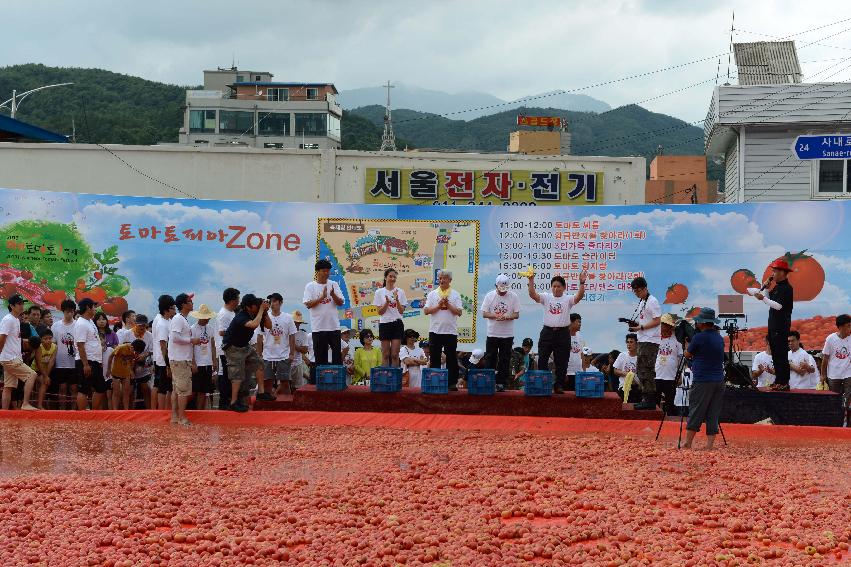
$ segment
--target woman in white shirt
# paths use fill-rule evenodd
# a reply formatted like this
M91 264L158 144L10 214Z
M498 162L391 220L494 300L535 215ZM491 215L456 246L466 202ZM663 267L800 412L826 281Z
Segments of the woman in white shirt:
M382 365L386 367L398 367L400 363L400 349L405 333L402 315L407 305L407 300L403 289L396 287L397 271L391 267L384 271L383 286L375 291L373 305L377 307L380 316L379 323L379 338L381 342L382 358Z
M421 388L421 383L422 367L428 364L428 360L423 349L416 343L419 339L419 333L413 329L406 329L405 334L406 344L400 348L399 355L403 372L408 375L407 386L414 388Z

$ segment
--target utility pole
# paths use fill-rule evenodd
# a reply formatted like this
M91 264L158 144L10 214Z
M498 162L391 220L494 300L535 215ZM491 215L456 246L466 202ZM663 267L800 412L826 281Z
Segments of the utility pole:
M10 117L14 119L16 116L20 103L29 95L35 92L46 89L74 84L69 82L70 83L53 84L40 87L26 91L20 94L15 90L12 91L12 98L0 103L0 108L9 105L11 102L10 111Z
M396 151L395 136L393 131L391 110L390 97L390 89L395 87L391 85L390 81L388 80L387 84L383 87L387 89L387 100L384 119L384 128L381 146L379 151Z

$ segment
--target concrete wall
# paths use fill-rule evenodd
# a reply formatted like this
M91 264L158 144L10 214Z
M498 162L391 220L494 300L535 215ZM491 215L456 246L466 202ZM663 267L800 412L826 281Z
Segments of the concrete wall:
M644 201L645 159L640 157L619 158L605 157L532 156L423 152L398 152L386 153L330 150L268 150L248 148L208 148L174 145L150 146L103 146L84 144L28 144L0 143L0 187L103 194L173 197L193 197L209 199L364 203L364 181L366 168L414 168L485 170L583 170L604 172L604 204L640 204Z

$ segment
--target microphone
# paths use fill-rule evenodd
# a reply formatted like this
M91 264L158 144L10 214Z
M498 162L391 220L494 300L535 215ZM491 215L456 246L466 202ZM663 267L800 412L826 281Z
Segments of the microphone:
M768 278L763 284L760 288L759 291L760 292L764 291L772 282L774 276L772 275L768 277Z

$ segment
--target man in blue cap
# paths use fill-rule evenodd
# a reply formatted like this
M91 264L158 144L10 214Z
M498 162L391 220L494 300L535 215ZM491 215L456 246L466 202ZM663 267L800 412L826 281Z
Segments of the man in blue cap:
M715 437L719 430L719 420L723 399L725 377L724 372L724 341L720 334L716 325L720 322L712 308L702 308L699 314L693 319L698 331L690 341L685 357L691 361L692 381L689 398L689 416L686 429L687 433L684 448L691 448L692 442L702 423L706 422L707 450L713 449Z

